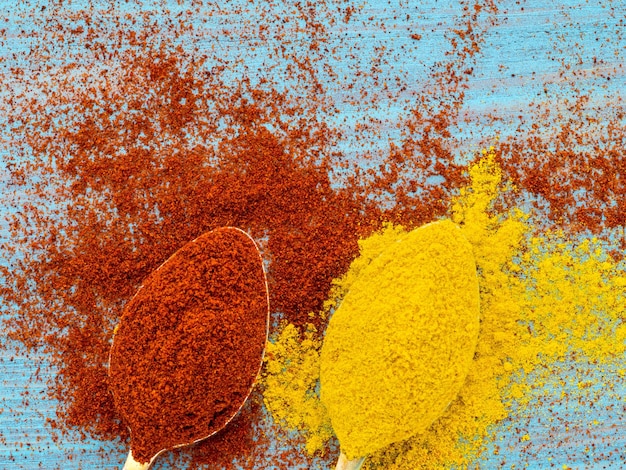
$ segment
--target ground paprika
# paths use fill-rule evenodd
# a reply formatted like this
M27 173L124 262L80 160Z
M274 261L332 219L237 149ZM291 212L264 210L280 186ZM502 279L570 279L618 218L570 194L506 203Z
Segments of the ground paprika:
M131 428L131 447L134 460L145 463L162 450L204 439L220 430L233 418L248 397L261 365L268 330L269 314L268 294L262 259L254 242L245 232L234 228L221 228L200 236L179 250L147 278L125 309L114 338L110 361L110 383L116 405L125 423Z

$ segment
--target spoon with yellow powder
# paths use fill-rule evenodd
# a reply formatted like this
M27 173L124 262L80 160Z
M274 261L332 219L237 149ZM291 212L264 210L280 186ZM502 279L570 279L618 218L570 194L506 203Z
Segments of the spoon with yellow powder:
M442 414L457 395L468 373L476 346L479 329L479 292L476 268L471 246L458 227L447 219L426 225L410 232L392 246L387 248L364 269L330 319L321 353L321 399L328 411L332 425L342 447L336 470L358 470L367 456L389 445L423 432Z

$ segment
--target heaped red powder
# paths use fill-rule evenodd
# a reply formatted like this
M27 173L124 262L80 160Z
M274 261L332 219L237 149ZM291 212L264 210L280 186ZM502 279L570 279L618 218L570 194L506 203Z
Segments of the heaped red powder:
M237 413L249 394L260 368L268 327L268 292L261 258L254 242L242 231L232 228L223 228L207 233L180 249L147 279L125 309L111 349L110 382L117 409L131 430L131 446L134 458L145 463L161 450L203 439L221 429Z

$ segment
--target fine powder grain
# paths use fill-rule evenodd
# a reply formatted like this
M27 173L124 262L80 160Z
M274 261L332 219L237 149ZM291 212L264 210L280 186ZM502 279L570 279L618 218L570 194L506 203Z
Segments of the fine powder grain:
M343 452L351 459L368 455L390 444L407 438L426 429L445 409L456 396L466 377L473 358L479 331L479 293L475 262L470 244L451 221L445 220L423 226L407 234L373 260L361 273L330 320L321 353L321 399L326 407Z
M148 278L127 306L115 336L111 352L110 371L111 384L116 406L131 431L131 446L134 458L145 463L161 450L202 439L221 429L237 412L248 396L260 368L267 335L268 315L268 295L262 261L255 244L244 232L233 228L223 228L205 234L183 247Z

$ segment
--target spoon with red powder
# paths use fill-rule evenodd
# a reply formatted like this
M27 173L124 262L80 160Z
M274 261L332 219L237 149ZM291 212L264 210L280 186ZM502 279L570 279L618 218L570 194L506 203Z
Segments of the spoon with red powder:
M110 384L116 407L131 433L131 448L124 470L147 469L161 452L200 441L216 433L232 420L248 398L261 367L269 326L269 296L263 261L257 246L250 236L240 229L228 227L207 232L181 248L147 278L126 307L114 334L109 363Z

